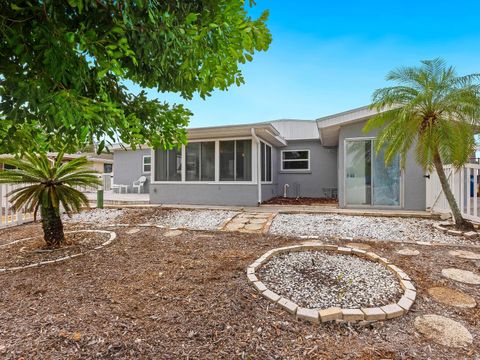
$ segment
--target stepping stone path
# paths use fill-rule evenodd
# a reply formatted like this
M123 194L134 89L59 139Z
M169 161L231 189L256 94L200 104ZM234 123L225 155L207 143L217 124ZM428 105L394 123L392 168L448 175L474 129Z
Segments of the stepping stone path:
M129 230L125 232L128 234L134 234L139 232L141 230L138 228L134 228L133 229L129 229Z
M421 253L417 250L408 248L403 248L405 249L398 250L397 253L401 255L408 256L416 256L420 254Z
M463 250L451 250L450 252L449 250L449 255L455 256L466 259L473 260L480 260L480 254L469 251Z
M345 244L349 247L355 248L363 250L367 250L371 249L371 246L367 244L363 243L354 243L353 242Z
M480 276L470 271L453 268L442 269L442 274L443 276L452 280L468 284L475 285L480 285Z
M476 302L474 298L468 295L456 290L450 288L444 287L433 287L428 290L429 295L437 301L443 304L461 308L473 308L476 306Z
M271 224L272 221L275 214L271 213L254 213L246 212L238 215L233 218L224 226L222 230L231 231L249 232L256 233L266 232Z
M417 317L415 320L415 326L416 330L426 337L438 344L450 347L464 347L472 344L473 338L471 334L464 326L457 322L448 318L437 315L431 314Z
M183 232L180 230L172 230L165 232L163 235L166 237L173 237L181 235Z

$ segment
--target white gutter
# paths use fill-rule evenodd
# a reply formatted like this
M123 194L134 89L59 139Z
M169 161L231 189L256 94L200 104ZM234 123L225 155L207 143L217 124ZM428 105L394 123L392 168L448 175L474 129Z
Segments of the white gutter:
M260 140L257 136L254 128L251 128L251 134L254 140L257 145L257 177L258 197L258 204L260 205L262 201L261 177L261 151Z

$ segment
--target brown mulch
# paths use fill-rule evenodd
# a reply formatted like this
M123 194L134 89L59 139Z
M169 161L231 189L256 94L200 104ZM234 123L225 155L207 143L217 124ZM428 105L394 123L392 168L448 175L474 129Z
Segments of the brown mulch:
M279 196L270 199L262 203L264 204L273 205L338 205L338 200L329 198L321 198L303 197L295 198L283 197Z
M415 257L404 257L394 254L401 244L371 243L373 251L392 260L412 277L418 288L419 296L411 312L401 318L364 326L337 324L311 324L298 321L260 296L246 279L245 268L269 249L295 243L292 239L264 235L223 232L186 232L176 237L164 237L162 229L142 227L140 232L128 236L125 228L116 228L119 238L107 248L62 263L0 275L0 357L7 359L185 359L449 359L479 358L480 346L478 341L466 349L453 349L434 344L414 331L415 316L430 313L447 316L464 324L477 340L480 335L480 309L457 309L437 303L429 297L426 290L432 286L449 286L469 294L480 301L478 287L456 283L441 277L441 268L453 266L474 271L478 263L448 256L449 247L415 246L422 253Z
M65 244L60 247L53 249L47 247L42 235L37 232L35 237L24 241L14 242L14 241L23 238L17 238L11 239L12 243L10 246L7 241L0 249L0 268L8 268L25 266L44 261L55 260L63 257L86 252L91 250L108 240L110 234L106 233L94 233L90 232L70 233L65 233ZM17 232L16 236L20 235Z

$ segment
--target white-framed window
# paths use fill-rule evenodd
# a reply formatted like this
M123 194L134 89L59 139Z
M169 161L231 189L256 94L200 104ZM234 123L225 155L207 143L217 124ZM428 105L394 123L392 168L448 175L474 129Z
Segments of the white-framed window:
M263 142L261 142L261 181L264 182L271 182L272 180L272 150L271 146Z
M142 163L142 172L145 173L150 173L151 171L151 156L149 155L145 155L147 156L143 156Z
M281 150L281 171L293 172L310 171L310 150Z

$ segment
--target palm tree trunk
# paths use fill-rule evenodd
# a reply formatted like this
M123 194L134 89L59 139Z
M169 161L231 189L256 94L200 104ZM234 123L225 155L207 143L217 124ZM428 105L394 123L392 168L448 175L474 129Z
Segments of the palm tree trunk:
M60 215L59 215L52 206L47 208L42 208L42 226L44 234L44 239L48 247L58 247L64 244L65 240L63 226Z
M438 149L433 158L434 165L442 187L442 189L448 202L452 212L455 223L455 226L457 229L467 231L474 230L474 227L472 223L465 219L463 217L451 189L443 167L443 164Z

